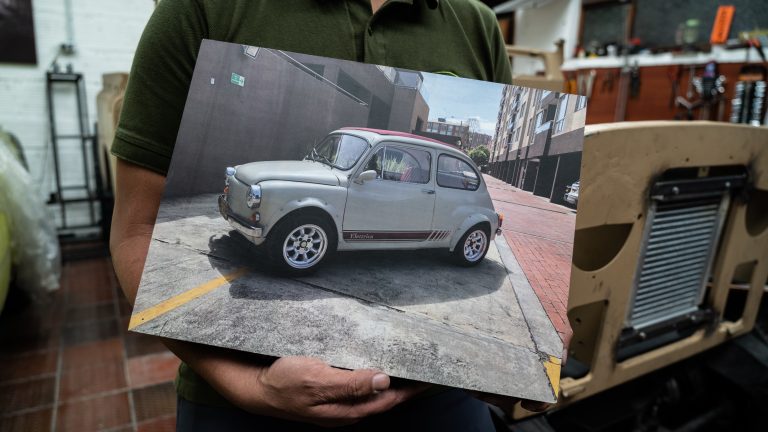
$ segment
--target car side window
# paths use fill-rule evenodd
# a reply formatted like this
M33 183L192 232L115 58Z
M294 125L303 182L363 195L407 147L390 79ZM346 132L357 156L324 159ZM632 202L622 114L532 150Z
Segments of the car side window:
M473 191L479 188L480 181L477 172L466 162L458 158L444 154L442 154L438 157L437 180L437 184L442 187Z
M431 171L431 155L428 151L387 145L383 147L371 156L364 169L377 171L377 178L389 181L424 184L429 182Z
M385 149L382 147L372 155L366 164L363 171L372 170L376 171L378 180L382 178L382 163Z

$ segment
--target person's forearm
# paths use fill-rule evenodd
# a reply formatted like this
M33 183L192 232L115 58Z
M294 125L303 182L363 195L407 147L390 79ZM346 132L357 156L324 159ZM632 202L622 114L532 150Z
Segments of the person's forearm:
M127 230L118 222L117 230L113 231L110 245L115 271L121 286L129 302L134 304L153 229L153 225L134 225ZM246 359L244 355L228 350L177 340L165 338L160 338L166 347L210 383L216 383L224 379L225 383L234 377L213 377L212 374L238 374L241 367L248 367L256 379L266 365L262 366L251 359ZM259 400L260 393L256 392L251 402L256 406L266 406L263 402ZM233 398L228 388L215 388L226 398Z
M122 290L130 304L134 304L152 234L153 225L135 225L124 228L116 225L117 230L112 232L110 240L110 249L113 262L113 266Z
M420 391L419 387L389 389L389 377L375 370L342 371L331 367L320 360L303 357L287 357L273 361L256 355L182 341L161 338L164 344L177 356L186 363L224 397L243 409L255 413L326 425L349 424L363 417L385 411ZM110 245L115 272L122 289L131 305L135 301L163 192L165 176L118 159L116 170L116 191Z

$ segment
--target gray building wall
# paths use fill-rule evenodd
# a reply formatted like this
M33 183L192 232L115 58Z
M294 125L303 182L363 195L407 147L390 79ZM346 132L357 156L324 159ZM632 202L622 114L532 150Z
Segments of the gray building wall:
M332 85L301 69L277 53L261 48L254 58L244 55L241 46L205 40L202 44L180 128L166 186L166 197L172 197L215 192L223 189L223 175L225 167L254 161L269 160L297 160L303 158L312 145L334 129L350 126L368 127L370 105L357 102ZM346 70L346 66L357 64L318 57L312 57L312 63L324 63L330 73L334 67ZM244 87L230 82L232 72L245 77ZM350 75L363 73L354 67ZM369 69L368 74L376 77Z

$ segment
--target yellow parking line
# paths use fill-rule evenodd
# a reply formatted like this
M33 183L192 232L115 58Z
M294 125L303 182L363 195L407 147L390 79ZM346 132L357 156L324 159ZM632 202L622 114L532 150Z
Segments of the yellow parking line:
M156 305L137 313L132 314L129 324L129 330L152 320L209 292L246 274L248 269L240 268L231 273L222 276L207 282L168 299Z
M559 386L561 366L561 359L550 355L548 360L543 363L545 368L553 390L555 396L557 399L559 392Z

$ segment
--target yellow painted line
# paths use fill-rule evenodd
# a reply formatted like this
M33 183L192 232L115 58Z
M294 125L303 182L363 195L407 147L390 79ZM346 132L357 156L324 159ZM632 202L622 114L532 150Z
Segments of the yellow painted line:
M545 368L556 398L558 397L559 391L559 385L561 365L561 359L553 356L549 356L549 360L544 362L543 364Z
M207 282L168 299L156 305L139 312L132 315L130 320L128 329L130 330L140 325L148 322L168 312L193 300L208 293L217 288L242 276L247 273L247 269L241 268L231 273L222 276Z

